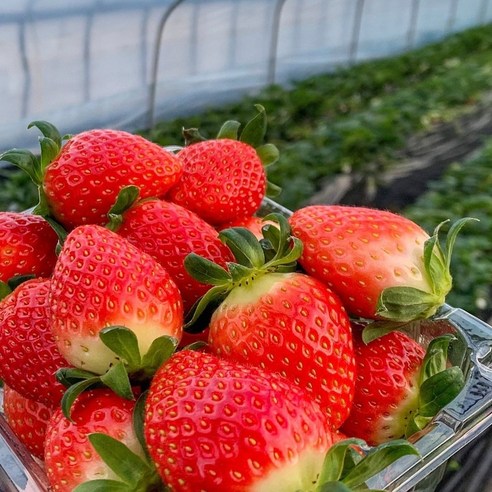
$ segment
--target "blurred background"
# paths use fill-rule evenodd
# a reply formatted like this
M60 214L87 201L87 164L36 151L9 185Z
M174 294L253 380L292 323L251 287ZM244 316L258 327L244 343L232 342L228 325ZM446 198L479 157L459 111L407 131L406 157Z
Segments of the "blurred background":
M284 189L277 201L292 209L310 203L340 203L377 206L405 214L430 232L441 220L472 216L481 220L464 228L456 247L452 268L455 286L447 301L491 323L492 319L492 24L492 0L70 0L3 0L0 7L0 152L15 147L37 148L37 132L26 128L31 120L42 119L54 123L64 134L96 127L113 127L139 133L163 145L182 145L181 128L198 126L205 135L213 136L227 118L246 122L254 114L254 103L264 104L269 120L268 139L279 147L282 157L269 171L270 179ZM492 491L490 436L486 436L452 460L439 491ZM21 210L36 204L36 192L25 176L0 161L0 210Z

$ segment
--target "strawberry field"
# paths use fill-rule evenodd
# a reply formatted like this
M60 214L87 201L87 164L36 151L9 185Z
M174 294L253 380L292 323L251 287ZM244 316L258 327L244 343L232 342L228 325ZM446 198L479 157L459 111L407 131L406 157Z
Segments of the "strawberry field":
M91 129L69 136L45 120L31 122L29 132L39 141L39 152L15 148L3 153L0 229L0 378L3 383L3 411L0 420L35 464L39 491L111 492L216 491L354 492L414 485L424 477L436 484L444 468L433 470L435 459L446 459L470 441L464 438L490 420L489 354L483 355L490 338L490 327L452 304L489 319L491 312L491 183L492 140L479 141L474 156L444 167L435 181L425 183L414 202L386 211L371 201L403 161L404 149L412 138L424 136L443 122L457 124L487 102L492 86L492 28L487 25L393 59L375 61L292 84L292 88L273 87L236 104L166 123L136 135L115 129ZM351 203L310 203L333 183L347 182L345 197L355 197Z

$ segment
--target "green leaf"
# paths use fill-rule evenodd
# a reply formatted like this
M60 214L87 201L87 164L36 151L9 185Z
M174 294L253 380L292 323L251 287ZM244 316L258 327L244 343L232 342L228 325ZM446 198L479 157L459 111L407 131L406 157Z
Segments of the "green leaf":
M62 384L69 387L83 380L86 380L92 378L96 378L100 376L92 372L77 368L68 367L58 369L55 374L57 380Z
M124 363L120 361L112 366L110 368L106 373L100 376L100 381L112 390L118 395L128 400L132 400L135 399L132 389L127 370Z
M451 342L457 339L456 337L450 334L446 334L432 339L427 348L425 356L420 370L419 379L419 385L432 376L446 369L448 349Z
M151 461L146 442L145 438L144 429L144 424L145 408L146 398L148 393L149 392L145 391L141 393L136 402L133 410L132 419L133 427L137 438L140 444L146 455L148 461Z
M82 483L75 488L72 492L134 492L131 486L123 482L114 480L106 479L98 479Z
M233 120L228 120L223 124L218 133L216 139L227 139L238 140L238 132L241 124L237 121Z
M189 320L184 324L184 330L192 332L191 328L194 324L198 322L201 315L207 313L209 305L213 305L223 300L227 294L229 289L228 289L223 286L215 286L206 292L206 294L200 298L200 300L195 304L190 312Z
M423 417L434 417L439 411L456 397L464 387L465 381L461 367L453 366L432 376L424 381L420 388L420 401L418 414Z
M54 230L58 237L58 248L62 247L65 241L68 234L64 227L58 222L50 216L48 215L43 215L44 219L48 222L53 230Z
M458 220L453 223L449 230L446 238L445 251L445 255L446 267L449 271L453 251L455 242L460 231L465 224L471 221L479 221L479 219L470 217L466 217Z
M88 436L90 442L107 466L126 483L136 489L139 484L143 483L144 479L152 471L148 463L139 456L133 452L123 443L112 437L102 433L93 433Z
M270 181L267 181L266 196L270 198L274 198L279 196L282 191L282 188L275 184Z
M142 366L146 373L146 374L153 375L159 367L173 355L178 345L178 340L173 337L165 335L157 338L153 341L147 352L142 359Z
M139 194L139 188L133 185L129 185L122 188L119 193L115 202L108 213L109 223L105 226L112 231L117 231L121 225L123 220L122 214L126 211L137 201Z
M13 291L22 284L27 281L35 278L35 274L23 274L21 275L16 275L9 279L7 283L11 290L12 291Z
M57 145L51 138L45 137L40 137L39 140L41 151L40 163L41 167L41 172L43 176L45 171L47 167L57 156L60 150L60 146Z
M255 149L264 167L268 167L278 161L279 157L279 149L274 145L269 143L260 146Z
M345 467L346 459L353 460L352 456L348 451L353 446L359 446L363 447L366 446L365 441L355 438L349 438L338 442L331 447L326 454L318 480L318 486L320 486L327 482L331 482L338 481L342 478L342 474Z
M39 129L44 137L52 140L60 150L62 143L62 138L60 133L56 127L52 124L46 121L42 120L35 120L28 124L28 129L35 127Z
M292 245L291 249L282 256L277 255L268 263L268 267L276 267L282 265L295 265L297 260L299 259L302 254L303 249L303 245L302 241L297 238L293 237L292 240Z
M202 142L207 140L206 138L201 135L197 128L193 128L185 129L183 127L182 132L185 142L185 146L188 146L197 143Z
M2 300L10 294L12 293L12 289L10 287L7 282L1 281L0 282L0 301Z
M242 227L234 227L222 230L219 234L219 239L230 248L237 262L242 265L248 267L261 268L265 263L265 259L263 250L258 240L250 230Z
M141 357L138 343L138 339L134 332L127 327L115 325L104 328L99 332L99 336L102 342L120 358L128 367L128 372L133 372L137 370L141 367Z
M406 440L401 439L390 441L370 450L367 454L348 474L342 481L350 487L354 488L360 486L372 477L390 465L398 459L407 455L413 455L420 456L418 450Z
M22 149L13 149L0 154L0 161L7 161L19 168L26 173L37 186L41 186L43 178L40 161L33 153L28 150Z
M399 330L410 325L410 322L397 322L389 320L378 320L369 323L362 331L362 340L364 344L368 344L373 341L384 336L392 331Z
M325 482L321 485L316 487L316 492L353 492L353 490L349 487L341 482L337 481L332 481L328 482Z
M231 275L221 266L206 258L200 256L195 253L190 253L185 257L184 266L188 274L198 281L207 285L224 286L231 282Z
M251 280L254 270L254 269L235 263L230 262L228 266L231 274L233 283L235 284L242 283L244 280L247 284Z
M399 322L412 321L412 320L426 318L432 315L442 303L439 303L435 295L426 292L416 288L410 287L390 287L383 290L378 300L376 314L383 318Z
M100 377L95 376L90 378L86 379L72 385L66 390L62 398L61 403L61 408L64 415L67 419L71 420L71 409L75 401L80 394L92 386L102 383Z
M266 134L267 125L267 121L265 109L261 104L255 104L255 107L258 112L258 114L251 119L245 126L240 136L240 141L248 144L256 148L262 144Z

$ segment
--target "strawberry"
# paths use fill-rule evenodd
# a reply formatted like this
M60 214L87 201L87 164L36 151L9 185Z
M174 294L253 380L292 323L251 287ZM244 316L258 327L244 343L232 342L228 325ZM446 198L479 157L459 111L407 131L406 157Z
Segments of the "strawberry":
M333 442L326 417L304 391L281 376L249 365L244 365L199 352L183 350L171 357L156 373L148 392L144 422L145 435L149 452L164 482L174 491L229 491L272 490L293 491L310 489L321 467L325 453Z
M354 329L354 342L356 366L356 381L354 402L349 416L341 430L347 435L358 437L373 445L410 435L424 427L439 410L456 396L464 385L463 373L458 367L447 367L447 348L453 337L447 335L434 339L431 343L427 352L414 340L401 331L391 331L365 344L360 327Z
M39 159L28 151L11 150L0 156L0 160L6 160L26 170L40 189L40 202L35 212L43 215L51 215L68 230L79 225L93 223L103 225L107 220L106 215L115 201L120 189L128 185L136 185L139 189L141 198L164 195L178 180L182 171L181 162L174 154L143 138L120 130L102 129L92 129L70 137L62 148L62 136L53 125L43 121L35 121L28 127L37 126L43 134L40 140L41 146L41 158Z
M452 278L449 270L452 248L459 230L468 219L462 219L454 224L449 231L444 251L438 243L438 233L442 223L436 229L431 237L419 226L405 217L386 211L361 207L329 205L315 205L298 209L290 218L293 234L304 243L304 251L299 261L306 272L324 282L338 294L350 313L356 316L374 319L379 318L401 322L430 317L445 301L445 297L452 285Z
M124 237L133 244L152 256L162 265L166 268L178 287L183 298L185 312L209 289L208 285L198 282L187 273L184 267L184 258L193 251L223 266L233 258L229 249L219 240L217 231L210 225L194 213L176 204L157 199L149 199L137 203L121 216L122 225L116 228L117 233Z
M25 397L42 402L49 406L55 406L60 402L65 388L56 380L55 373L58 369L67 366L67 362L62 356L56 344L50 328L49 295L51 280L39 278L26 281L19 286L0 303L0 377L10 387Z
M43 461L44 453L44 443L47 425L50 418L55 410L44 404L25 397L20 394L7 385L3 386L3 407L6 420L14 433L31 454Z
M58 492L72 492L77 487L85 487L75 490L122 490L139 492L157 490L159 480L152 466L148 462L133 424L133 414L136 402L118 396L108 389L98 388L79 395L73 406L71 421L65 416L60 408L55 411L48 423L44 453L46 472L51 487Z
M253 215L259 208L267 190L267 180L264 166L271 164L278 158L278 150L269 143L255 149L262 141L266 130L266 120L264 108L257 105L258 115L245 126L239 140L237 140L237 131L239 124L232 126L230 121L224 125L216 138L211 140L204 140L200 135L192 140L191 144L182 149L178 154L183 164L183 173L177 184L172 187L168 195L170 200L191 210L211 224L216 225Z
M114 232L97 225L78 226L66 238L53 273L50 300L52 330L61 353L75 366L101 375L123 358L126 364L132 363L128 356L120 357L102 341L101 334L112 327L119 327L131 331L136 339L140 353L144 357L158 338L169 335L179 341L182 332L183 310L180 293L167 271L151 257ZM137 366L141 362L138 356Z
M57 235L47 222L40 216L25 213L7 212L1 211L0 216L0 282L6 282L15 276L24 275L31 275L43 277L50 276L56 261L55 249L58 239Z
M220 236L235 254L237 263L230 263L228 272L215 265L213 269L208 262L191 255L186 260L192 274L204 272L215 286L200 302L197 307L198 311L205 306L210 297L220 294L221 304L214 310L209 323L209 341L211 350L218 355L229 359L259 366L264 369L277 372L304 388L329 416L332 428L337 429L347 417L352 401L354 386L354 362L350 321L343 306L337 296L321 282L303 273L282 271L285 266L294 266L294 260L300 253L302 245L298 242L291 248L288 226L284 218L279 229L275 227L265 229L266 239L277 247L270 246L267 250L276 249L278 253L268 262L261 244L248 229L234 228L220 232Z

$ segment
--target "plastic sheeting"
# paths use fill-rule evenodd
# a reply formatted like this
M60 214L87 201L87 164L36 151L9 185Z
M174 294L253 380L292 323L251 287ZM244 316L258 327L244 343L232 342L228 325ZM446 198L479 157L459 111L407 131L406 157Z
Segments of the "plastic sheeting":
M449 33L492 21L492 0L69 0L2 0L0 8L0 151L14 147L35 147L37 137L26 130L28 123L36 119L45 119L57 125L62 133L76 132L89 127L116 127L131 130L151 126L155 121L189 113L251 93L272 82L285 83L314 73L328 71L339 65L393 54L442 38Z

